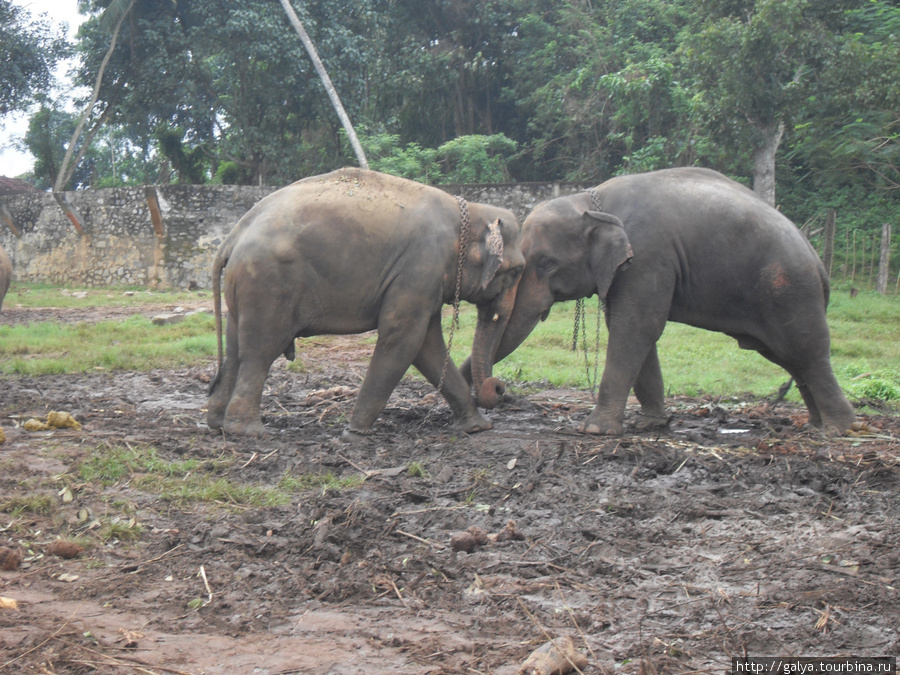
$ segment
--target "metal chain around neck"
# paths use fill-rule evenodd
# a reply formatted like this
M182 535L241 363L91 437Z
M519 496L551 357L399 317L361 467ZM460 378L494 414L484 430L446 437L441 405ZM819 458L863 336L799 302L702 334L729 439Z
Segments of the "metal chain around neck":
M463 197L457 196L460 212L460 224L459 247L457 259L457 270L453 306L453 312L447 344L447 352L440 379L437 387L439 392L443 386L451 357L450 353L452 346L455 332L458 328L459 322L459 310L461 295L461 285L464 267L467 255L471 228L471 224L467 202Z
M572 347L572 351L577 351L578 345L579 327L581 332L585 362L586 376L592 398L596 399L595 393L598 388L600 325L603 304L598 293L598 307L596 319L593 373L591 370L588 353L586 331L586 322L584 298L576 299ZM584 191L590 194L593 211L602 211L602 200L594 188L589 188Z

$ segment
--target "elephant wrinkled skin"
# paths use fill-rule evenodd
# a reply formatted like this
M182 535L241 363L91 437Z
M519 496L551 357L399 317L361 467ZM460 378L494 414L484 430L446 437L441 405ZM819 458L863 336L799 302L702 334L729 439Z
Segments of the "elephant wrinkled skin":
M467 383L448 356L441 329L441 306L454 300L458 282L460 298L478 305L479 321L472 353L479 353L481 336L490 336L494 344L511 311L524 260L519 249L520 228L512 212L488 205L468 204L469 231L461 277L458 281L462 204L444 191L408 180L361 169L344 169L296 182L264 198L240 220L219 249L212 269L219 347L219 369L210 389L208 427L235 434L258 435L265 433L258 414L263 386L271 365L280 353L293 359L295 337L357 333L378 329L377 344L352 412L345 439L370 431L393 390L412 364L446 397L461 430L472 433L492 426L477 410ZM220 278L223 272L227 308L226 355L222 363ZM492 364L493 352L483 359Z
M830 282L816 253L792 222L757 197L752 191L709 169L679 168L613 178L594 189L601 209L588 192L557 198L537 206L522 225L522 249L526 261L512 314L497 347L488 345L498 361L511 353L549 312L554 302L599 295L604 300L609 342L596 406L582 426L582 432L621 435L627 395L633 387L646 421L665 424L664 390L656 344L668 320L728 334L743 348L753 349L785 369L794 379L808 409L810 423L835 434L848 430L854 420L854 411L837 382L830 363L830 340L826 317ZM487 408L494 401L478 400ZM488 367L480 377L491 376Z
M11 262L4 249L0 246L0 311L2 311L3 300L11 284L13 271Z

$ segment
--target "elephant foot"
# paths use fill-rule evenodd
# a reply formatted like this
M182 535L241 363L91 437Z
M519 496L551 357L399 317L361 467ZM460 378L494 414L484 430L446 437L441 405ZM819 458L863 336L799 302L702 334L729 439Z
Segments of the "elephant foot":
M590 415L578 429L580 432L594 435L619 436L623 434L624 428L621 421L604 420L598 416Z
M658 429L666 428L669 424L671 420L671 416L640 412L634 421L633 426L635 431L640 432Z
M250 422L230 421L226 421L222 428L225 433L229 435L233 435L249 437L264 438L269 436L270 434L259 420Z
M224 417L214 417L210 416L207 420L207 425L210 430L217 431L221 431L224 425Z
M342 433L340 437L341 442L349 444L358 444L364 441L372 435L373 431L372 429L364 430L347 427Z
M595 424L588 424L586 423L578 428L580 432L594 435L617 436L622 435L623 431L622 427L612 427L604 428Z
M461 419L456 423L455 427L467 434L471 434L492 429L494 424L478 412Z

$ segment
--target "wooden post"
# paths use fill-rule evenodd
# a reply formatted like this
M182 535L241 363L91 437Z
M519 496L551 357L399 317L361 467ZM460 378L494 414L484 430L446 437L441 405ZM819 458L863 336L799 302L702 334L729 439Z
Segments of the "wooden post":
M834 209L828 209L826 215L824 239L824 246L823 263L829 278L831 277L832 271L834 248L835 227L836 213Z
M850 244L849 239L849 230L845 230L845 246L843 262L842 267L842 277L845 278L848 276L849 266Z
M861 284L866 275L866 248L867 236L863 235L862 237L861 264L860 277L861 275Z
M856 267L856 234L857 232L854 228L853 232L852 245L852 261L851 282L855 279Z
M873 242L872 240L871 250L869 258L869 272L867 284L870 288L872 287L874 274L874 264L877 253L876 251L877 245L878 236L873 236Z
M876 284L876 291L883 295L886 294L888 281L890 261L891 231L891 227L890 223L884 223L882 227L881 243L878 272Z

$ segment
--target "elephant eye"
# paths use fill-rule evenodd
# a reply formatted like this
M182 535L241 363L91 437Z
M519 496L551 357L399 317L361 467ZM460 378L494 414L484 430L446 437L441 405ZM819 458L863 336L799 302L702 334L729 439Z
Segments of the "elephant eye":
M552 270L556 266L556 262L554 259L544 256L542 256L538 261L536 267L537 271L542 273L546 273Z

